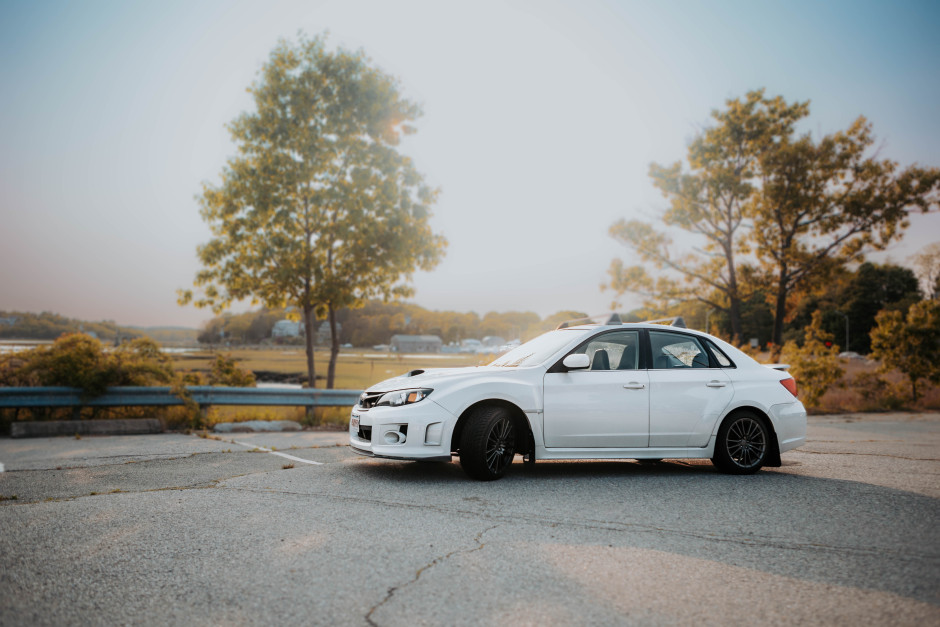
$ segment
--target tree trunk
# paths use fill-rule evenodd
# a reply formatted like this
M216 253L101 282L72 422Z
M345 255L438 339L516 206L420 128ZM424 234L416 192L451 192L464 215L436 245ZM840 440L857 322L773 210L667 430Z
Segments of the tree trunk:
M331 349L327 377L327 388L330 389L334 388L335 374L336 364L338 356L340 345L339 337L337 332L335 312L332 304L328 304L328 317L331 335Z
M307 372L308 376L307 387L312 388L316 387L314 355L314 346L315 318L314 307L310 305L304 305L304 321L307 367Z
M729 310L729 314L732 331L732 345L739 346L742 341L742 334L743 334L741 317L740 300L736 295L730 296Z
M728 277L729 277L727 294L729 298L729 308L728 310L732 332L732 345L739 346L743 339L742 336L743 332L742 328L740 298L737 283L736 269L733 250L733 245L729 234L729 239L724 245L724 251L728 269Z
M788 291L782 281L778 286L776 298L776 305L773 328L773 336L772 341L778 354L782 343L782 338L784 321L786 314L786 307Z

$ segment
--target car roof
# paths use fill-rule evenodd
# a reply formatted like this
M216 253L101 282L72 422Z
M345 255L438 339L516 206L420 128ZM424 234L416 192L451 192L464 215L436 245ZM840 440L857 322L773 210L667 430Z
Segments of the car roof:
M657 330L676 331L682 333L687 333L706 336L706 333L685 327L678 327L662 324L636 322L638 323L627 322L620 324L607 325L593 324L584 324L567 327L559 330L582 330L586 331L590 330L603 331L613 330L634 329L639 328Z

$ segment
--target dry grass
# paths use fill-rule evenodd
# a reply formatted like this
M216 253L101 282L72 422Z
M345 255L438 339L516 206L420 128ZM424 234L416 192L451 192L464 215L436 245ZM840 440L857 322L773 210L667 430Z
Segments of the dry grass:
M842 360L845 373L839 382L825 393L820 400L819 406L811 409L811 413L822 414L857 412L871 412L905 410L912 411L940 410L940 387L924 381L919 382L920 397L916 403L911 400L911 392L908 379L900 373L895 371L883 375L876 372L879 364L858 360ZM883 385L872 384L879 379L883 381Z
M341 352L338 358L335 388L361 390L379 381L416 369L483 365L494 359L493 355L398 355L353 349L348 352ZM256 372L261 371L298 375L306 375L306 357L302 348L286 347L282 349L262 348L239 348L221 351L232 356L241 368ZM215 357L215 352L207 350L174 356L176 368L187 370L196 370L208 372ZM326 375L329 358L329 351L316 351L315 356L315 367L318 378ZM322 382L318 380L318 388Z

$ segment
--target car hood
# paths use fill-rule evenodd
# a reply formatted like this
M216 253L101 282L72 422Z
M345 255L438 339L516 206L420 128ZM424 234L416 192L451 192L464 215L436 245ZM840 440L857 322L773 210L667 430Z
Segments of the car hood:
M510 369L493 366L479 366L477 367L421 369L411 371L403 375L391 378L371 386L365 391L369 393L391 391L412 388L431 387L445 381L503 373Z

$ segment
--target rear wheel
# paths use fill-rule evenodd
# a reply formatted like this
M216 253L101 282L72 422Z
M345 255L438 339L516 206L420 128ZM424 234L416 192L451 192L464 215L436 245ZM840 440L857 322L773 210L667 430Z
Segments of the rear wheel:
M496 406L487 406L476 409L469 417L460 439L460 462L463 469L470 477L485 481L494 480L503 476L514 459L516 444L516 430L512 418L506 409Z
M727 417L718 432L714 455L712 461L721 471L732 474L751 474L756 472L764 465L770 451L770 434L763 421L757 416L749 412L743 412Z

